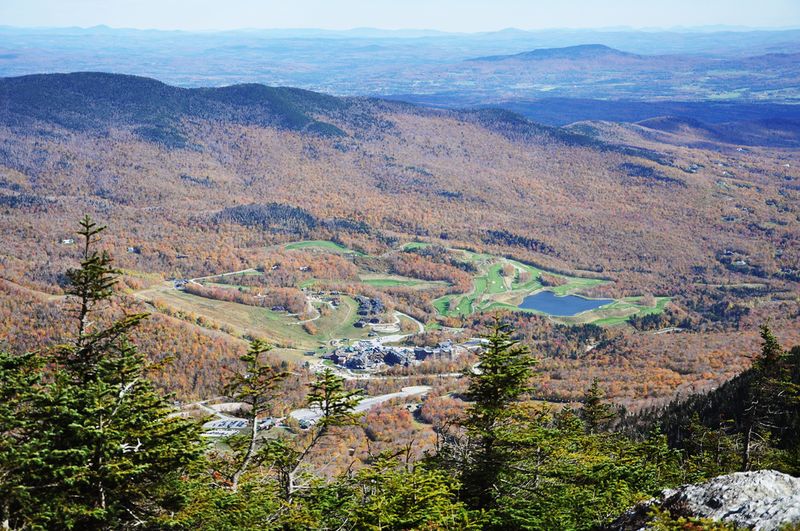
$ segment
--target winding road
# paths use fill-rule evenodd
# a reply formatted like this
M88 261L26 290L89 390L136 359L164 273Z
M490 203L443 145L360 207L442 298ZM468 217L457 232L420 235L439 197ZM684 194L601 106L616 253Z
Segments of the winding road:
M364 412L384 402L397 398L404 398L424 394L430 391L431 386L412 386L403 388L398 392L390 393L373 397L366 397L353 409L357 412ZM318 409L304 408L290 412L290 416L298 421L315 422L321 417L321 411Z
M405 398L425 394L431 390L431 386L410 386L401 389L401 391L372 397L364 397L354 409L355 412L365 412L380 404L393 399L400 398ZM185 407L197 406L205 412L216 417L219 420L231 421L244 420L224 413L207 405L207 403L219 398L216 398L185 405ZM298 421L305 422L316 422L322 415L320 409L302 408L290 412L289 416Z

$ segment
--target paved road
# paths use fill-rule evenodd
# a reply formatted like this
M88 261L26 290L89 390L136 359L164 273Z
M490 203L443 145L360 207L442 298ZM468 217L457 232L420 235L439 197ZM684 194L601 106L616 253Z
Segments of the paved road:
M412 386L403 388L400 392L391 393L374 397L368 397L363 399L355 408L355 412L364 412L382 403L395 398L401 398L424 394L431 390L431 386ZM317 421L321 416L321 412L317 409L304 408L290 412L291 417L299 421Z
M418 333L421 334L425 332L425 328L424 324L415 318L407 314L398 311L394 312L399 316L403 316L414 322L417 326L418 328Z
M432 388L429 386L412 386L403 388L398 392L390 393L373 397L365 397L355 408L355 412L364 412L382 403L392 399L408 397L427 393ZM216 398L204 401L186 405L188 406L197 406L209 414L216 416L218 420L242 420L237 417L231 416L205 405ZM320 411L315 409L303 408L291 412L290 416L297 420L315 421L319 419L321 415Z

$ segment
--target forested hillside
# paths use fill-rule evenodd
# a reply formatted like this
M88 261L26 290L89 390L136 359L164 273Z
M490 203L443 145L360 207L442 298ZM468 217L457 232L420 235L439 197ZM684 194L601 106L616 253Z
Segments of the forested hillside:
M167 317L151 321L188 340L157 350L175 353L189 368L165 379L183 398L208 396L219 383L223 361L241 349L249 333L197 308L150 295L167 279L200 277L253 268L265 270L263 283L247 286L297 309L298 293L313 274L269 269L281 263L325 273L341 289L379 296L428 325L445 326L441 339L466 326L464 335L480 333L487 318L448 310L444 319L433 303L449 291L469 290L470 264L402 247L413 241L488 253L542 268L554 273L592 281L584 296L671 301L663 312L640 319L614 316L607 337L595 344L561 343L544 317L528 316L530 329L539 332L547 397L573 401L582 393L573 382L597 376L614 398L634 407L716 386L750 365L745 355L757 346L759 325L770 317L782 342L798 341L798 152L789 148L737 148L706 138L687 147L675 130L667 140L653 134L654 129L593 123L562 129L538 125L506 111L438 111L406 104L359 98L341 99L300 90L248 85L208 89L180 89L140 77L82 73L8 78L0 81L0 265L4 306L0 337L17 352L56 338L65 269L75 264L72 222L88 212L114 227L104 242L124 271L125 308L135 308L143 302ZM302 239L330 240L379 259L357 258L360 273L400 275L382 286L359 284L352 271L318 253L280 252L273 246ZM40 328L36 336L27 336L14 316L21 312ZM415 281L401 275L420 275L434 267L442 271ZM220 355L193 344L224 344Z

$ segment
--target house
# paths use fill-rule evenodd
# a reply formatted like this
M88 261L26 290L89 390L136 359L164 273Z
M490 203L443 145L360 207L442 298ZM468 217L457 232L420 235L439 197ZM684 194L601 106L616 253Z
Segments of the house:
M355 298L359 306L358 314L364 316L381 314L384 310L384 306L382 301L376 298L374 299L359 295L355 297Z
M473 338L463 343L463 346L468 349L473 349L480 348L488 344L489 340L485 338Z
M226 438L234 435L239 432L236 430L229 430L218 429L214 430L206 431L201 434L201 437L214 438Z
M410 361L407 356L404 352L397 349L390 349L385 353L383 361L388 365L401 365L408 366L410 365Z
M452 340L447 340L445 341L439 342L437 346L440 352L444 354L451 354L453 350L453 344Z
M338 365L354 370L366 370L375 369L385 365L399 365L410 366L414 361L413 350L400 347L387 347L368 341L359 341L356 345L340 348L322 357Z
M420 361L424 360L433 355L434 351L431 347L415 347L414 350L414 355L416 359Z
M304 419L299 421L299 427L304 430L310 429L312 427L316 424L316 420L314 419Z
M267 418L259 421L258 428L262 430L269 429L274 426L277 425L279 419L273 418L274 417L269 417Z

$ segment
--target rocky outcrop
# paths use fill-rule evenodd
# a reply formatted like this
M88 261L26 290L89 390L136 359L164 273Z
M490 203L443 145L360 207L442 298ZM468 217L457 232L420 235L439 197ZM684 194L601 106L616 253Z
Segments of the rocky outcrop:
M668 510L673 517L699 517L726 522L747 528L766 531L777 530L788 523L800 523L800 479L772 470L764 470L754 472L736 473L715 478L705 483L683 486L677 489L664 491L661 497L635 507L606 528L615 531L646 530L651 507Z

